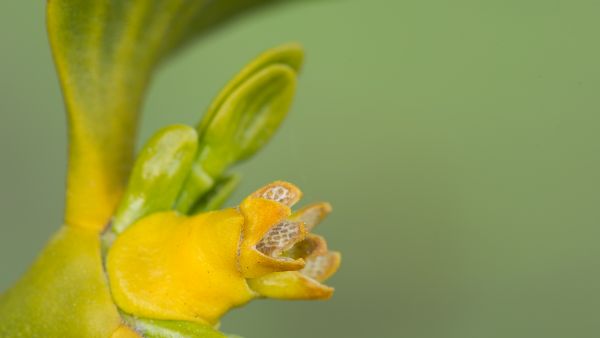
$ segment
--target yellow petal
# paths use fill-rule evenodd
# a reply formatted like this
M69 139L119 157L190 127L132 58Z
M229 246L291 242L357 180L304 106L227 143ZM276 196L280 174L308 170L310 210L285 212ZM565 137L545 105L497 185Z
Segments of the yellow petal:
M305 264L304 259L293 259L285 257L281 257L275 258L265 255L258 251L253 249L250 249L240 254L240 266L242 270L242 274L247 278L254 278L266 275L274 272L289 271L295 271L304 268Z
M249 301L254 296L244 278L238 270L237 255L243 218L234 208L205 213L192 217L181 216L173 212L153 214L137 222L119 236L108 253L107 268L113 296L118 306L126 312L141 317L172 320L185 320L213 324L229 309Z
M241 213L244 217L243 238L244 243L250 246L256 245L274 225L278 224L287 218L292 213L289 207L277 202L260 198L248 197L242 203L239 208Z
M298 272L294 271L280 272L274 273L258 278L249 280L248 282L251 288L262 296L271 298L292 300L295 299L327 299L332 296L334 289L325 285Z
M281 257L272 256L269 254L278 254L289 247L285 246L273 250L270 244L262 241L266 238L266 242L270 242L269 231L284 223L291 213L288 203L300 197L299 190L290 190L296 196L291 199L283 199L286 203L263 198L266 194L270 196L273 191L268 189L261 189L243 201L239 209L244 218L244 223L242 231L242 242L240 246L239 262L242 273L245 277L252 278L279 271L298 270L304 268L304 261ZM292 244L302 239L306 233L303 225L298 228L297 237L291 238L285 245ZM258 251L257 246L264 248L265 252Z

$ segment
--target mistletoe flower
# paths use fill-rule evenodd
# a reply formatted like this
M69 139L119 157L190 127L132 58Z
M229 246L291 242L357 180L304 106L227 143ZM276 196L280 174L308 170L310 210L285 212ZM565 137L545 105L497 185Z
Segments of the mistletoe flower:
M323 299L332 296L333 289L320 283L332 276L340 265L340 253L328 251L325 239L309 232L332 210L328 203L319 203L307 206L292 214L289 209L301 198L301 191L291 184L283 182L276 182L261 189L246 199L240 207L248 222L248 226L244 229L246 234L242 242L240 254L241 269L249 280L250 287L263 296L282 299ZM263 217L262 210L274 210L280 216L274 221ZM261 239L256 243L257 238ZM273 200L276 204L272 205Z
M137 154L134 149L137 124L144 97L155 69L199 34L204 33L233 16L272 1L220 0L211 1L147 0L111 0L103 1L55 0L47 1L47 27L66 107L69 124L69 152L64 223L20 281L0 296L0 337L199 338L226 338L216 327L222 314L255 298L302 299L326 299L334 290L322 283L339 268L340 254L328 251L325 240L309 231L331 211L327 203L311 205L293 213L291 208L301 197L300 189L286 182L273 182L243 200L239 207L220 209L239 183L239 176L230 170L256 154L272 137L291 108L303 56L302 47L292 43L270 49L253 60L226 84L195 127L179 124L160 128Z
M333 289L320 283L332 275L339 268L340 254L328 251L324 238L308 233L331 209L327 203L314 204L292 214L290 207L301 198L300 189L286 182L275 182L262 188L245 199L239 207L203 213L195 216L183 216L173 212L158 213L144 218L134 224L119 236L108 253L107 266L111 289L117 305L125 312L134 316L167 320L181 320L215 324L226 311L258 297L286 299L323 299L331 296Z

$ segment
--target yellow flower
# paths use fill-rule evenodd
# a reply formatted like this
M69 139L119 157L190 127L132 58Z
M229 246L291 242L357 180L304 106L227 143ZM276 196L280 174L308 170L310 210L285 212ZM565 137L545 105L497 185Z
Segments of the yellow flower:
M227 310L259 297L288 298L328 298L334 290L320 283L337 269L340 255L328 252L323 238L307 233L329 210L328 204L317 204L292 214L290 207L300 198L300 191L290 184L281 181L265 187L243 201L240 207L216 211L235 189L240 179L228 169L253 156L269 141L290 110L304 53L298 44L287 44L267 51L251 62L225 86L208 108L198 126L174 125L159 129L135 157L134 149L138 115L155 68L200 33L205 33L230 17L273 1L219 0L207 2L198 0L130 1L96 1L48 0L47 19L49 38L65 101L69 123L69 155L64 223L22 279L0 296L0 337L181 337L225 338L213 326Z
M313 204L292 214L291 208L301 197L301 191L291 183L278 181L263 187L245 199L239 207L203 213L193 216L185 216L172 211L152 214L135 223L119 236L108 253L107 268L111 290L117 305L124 311L135 316L158 319L182 320L213 324L228 310L259 297L287 299L325 299L332 295L333 289L320 283L336 272L340 262L339 252L329 252L324 238L308 232L331 211L328 203Z

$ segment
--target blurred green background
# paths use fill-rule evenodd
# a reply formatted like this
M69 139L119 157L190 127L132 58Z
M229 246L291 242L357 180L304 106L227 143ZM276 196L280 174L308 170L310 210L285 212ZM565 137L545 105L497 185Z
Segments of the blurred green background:
M342 0L299 2L262 11L235 21L182 53L157 74L148 99L142 123L141 140L166 123L194 123L221 86L247 61L264 49L291 40L304 43L308 56L294 109L273 142L255 158L237 170L244 172L244 181L233 202L266 182L281 178L299 184L306 193L305 201L329 200L336 212L316 231L328 237L330 246L343 252L343 267L330 282L338 291L329 302L258 301L225 317L222 328L251 338L286 337L408 337L475 338L498 337L600 337L600 51L600 2L547 0L495 1ZM62 101L47 44L44 25L44 1L0 1L0 217L0 291L8 287L22 273L61 222L66 166L66 133Z

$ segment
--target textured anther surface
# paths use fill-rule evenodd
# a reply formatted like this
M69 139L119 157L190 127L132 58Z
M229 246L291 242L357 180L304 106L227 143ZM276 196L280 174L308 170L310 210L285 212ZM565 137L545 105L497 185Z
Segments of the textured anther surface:
M282 252L289 249L296 243L304 238L304 230L303 223L299 222L283 221L270 229L256 246L256 249L266 255L275 256L279 255Z
M330 277L337 269L339 265L340 261L340 255L336 252L329 252L324 255L313 256L306 260L306 265L300 272L304 275L319 281L323 281Z
M290 207L296 203L301 197L301 191L295 186L291 184L286 182L279 181L268 185L259 190L255 192L254 196L268 200L274 201Z
M304 222L306 228L308 232L317 225L330 213L332 209L330 204L325 202L321 202L323 203L318 203L307 206L301 209L292 216L292 219Z
M271 189L266 191L262 196L263 198L271 200L276 201L283 204L289 204L292 199L294 198L293 194L289 190L284 187L280 186L275 186Z

